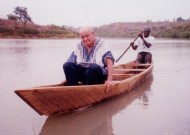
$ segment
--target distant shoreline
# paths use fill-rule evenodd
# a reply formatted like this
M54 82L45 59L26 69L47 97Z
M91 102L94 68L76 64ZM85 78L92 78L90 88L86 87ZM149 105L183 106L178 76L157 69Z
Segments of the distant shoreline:
M34 39L40 38L44 39L45 38L74 38L78 36L77 33L69 29L69 28L57 26L55 25L51 25L43 26L32 23L27 23L25 24L22 22L13 21L13 20L0 19L0 38L7 38L5 39L12 38L19 38L17 39L24 38L36 38Z
M190 39L190 21L183 21L179 22L121 22L104 25L97 27L93 27L95 34L100 37L105 38L133 38L137 36L144 28L149 27L151 30L151 35L152 35L157 38L161 38L182 39ZM18 22L4 19L0 19L0 39L72 39L79 38L78 32L78 28L63 26L49 25L43 26L31 23L24 24L23 22Z
M59 40L66 39L78 39L76 37L74 38L68 38L67 37L63 38L53 37L48 38L50 37L46 38L32 37L23 37L25 38L21 37L0 37L0 39L44 39L42 40L49 39L55 39Z
M78 40L76 39L80 40L80 38L79 37L73 38L14 38L8 37L10 38L0 38L0 40L9 40L7 39L14 40ZM119 40L119 39L123 40L127 40L127 39L132 41L134 38L132 37L101 37L106 40L107 39L114 39ZM180 40L189 41L190 39L184 38L156 38L156 41L161 40Z

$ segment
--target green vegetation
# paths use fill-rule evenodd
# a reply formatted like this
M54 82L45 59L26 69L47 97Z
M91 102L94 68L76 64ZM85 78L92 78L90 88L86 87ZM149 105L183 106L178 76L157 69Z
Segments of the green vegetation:
M14 20L10 20L0 19L0 38L72 38L77 37L77 36L76 32L74 32L66 28L58 26L52 25L43 26L37 25L33 23L27 23L19 22L13 19Z
M17 6L14 10L15 15L10 14L9 16L8 14L8 18L11 19L15 19L20 21L21 22L28 23L26 22L31 22L32 24L32 19L31 18L28 14L27 9L26 7L21 7Z
M190 21L178 21L176 22L140 22L128 23L130 22L122 23L115 23L94 28L97 35L101 37L136 37L144 28L149 27L151 30L151 34L156 37L159 38L181 38L190 39Z
M167 21L163 22L153 22L148 20L147 22L122 22L114 23L97 27L94 28L95 32L95 34L101 37L107 37L124 38L135 37L147 27L151 28L151 35L152 35L157 38L179 38L190 39L190 19L186 19L186 20L181 17L178 18L172 22ZM8 20L2 19L0 19L0 38L72 38L80 36L75 32L79 30L73 27L62 27L54 25L41 26L33 23L32 19L31 18L28 14L27 9L26 7L21 7L17 6L14 10L14 15L12 14L7 14Z
M0 25L0 33L2 34L6 34L10 35L13 34L14 30L11 28L7 26L5 27Z
M149 27L151 30L151 34L157 38L173 38L186 39L190 39L190 21L186 21L164 22L152 22L148 21L150 22L123 22L115 23L94 28L95 32L95 34L101 37L105 37L122 38L136 37L145 27ZM54 25L49 25L43 26L32 23L26 23L28 24L14 20L14 18L10 20L0 19L0 38L71 38L78 37L77 30L76 28L70 27L62 27Z
M7 14L8 20L2 19L0 19L0 38L72 38L77 37L77 33L68 28L58 26L54 25L41 26L33 23L32 19L29 15L26 7L22 7L16 6L18 7L14 8L14 14Z

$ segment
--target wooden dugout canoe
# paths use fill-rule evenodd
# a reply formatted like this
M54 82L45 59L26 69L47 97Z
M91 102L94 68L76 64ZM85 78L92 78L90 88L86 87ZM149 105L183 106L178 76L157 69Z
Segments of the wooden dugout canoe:
M119 95L123 93L131 90L142 82L152 74L153 66L153 64L141 64L135 65L134 61L125 64L121 64L114 67L113 80L113 85L112 90L106 93L104 88L106 88L104 84L96 85L90 85L68 86L64 86L64 84L60 84L43 86L25 89L19 90L15 90L15 93L29 105L38 113L41 115L45 115L47 116L58 113L65 113L77 110L78 109L86 107L99 102L106 99Z

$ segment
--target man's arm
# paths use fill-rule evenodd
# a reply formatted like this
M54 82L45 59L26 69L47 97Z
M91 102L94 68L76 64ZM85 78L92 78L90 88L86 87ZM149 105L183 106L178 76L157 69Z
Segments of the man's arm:
M69 57L67 61L67 62L71 62L76 64L77 63L76 58L77 60L77 57L74 52L74 50Z
M139 36L142 40L146 46L148 48L152 46L152 44L146 41L141 33L140 35L139 33Z
M113 67L113 63L111 58L107 57L106 59L107 69L107 79L105 83L106 85L106 91L107 93L110 89L111 91L112 85L112 81Z
M147 47L148 48L152 46L152 44L147 42L144 38L142 40Z
M131 45L133 49L136 50L138 46L133 44L135 43L133 42L131 42L130 45L130 47Z

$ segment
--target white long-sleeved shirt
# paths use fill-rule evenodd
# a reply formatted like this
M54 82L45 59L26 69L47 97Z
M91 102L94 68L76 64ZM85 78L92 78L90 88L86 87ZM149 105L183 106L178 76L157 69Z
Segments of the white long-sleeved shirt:
M139 37L138 38L135 42L134 44L138 46L137 51L140 52L144 51L145 52L151 52L151 47L148 48L144 43L142 39ZM144 37L144 38L147 42L152 44L152 46L155 38L151 36L148 37Z

